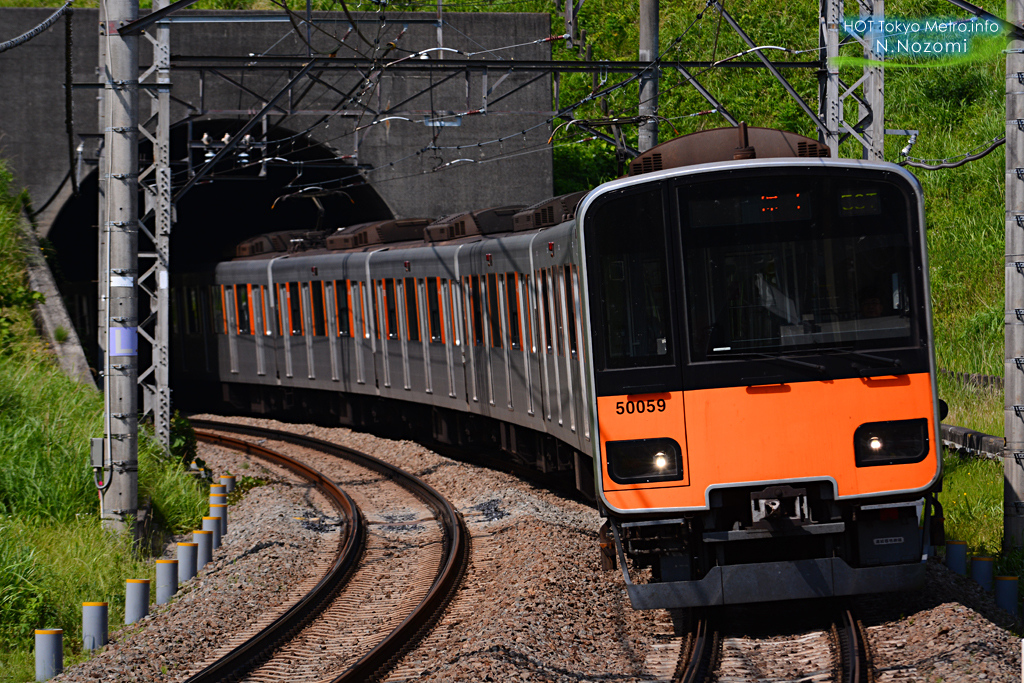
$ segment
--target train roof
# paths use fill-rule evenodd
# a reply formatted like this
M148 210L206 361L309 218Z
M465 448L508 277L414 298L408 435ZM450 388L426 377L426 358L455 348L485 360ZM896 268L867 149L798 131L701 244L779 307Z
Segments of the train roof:
M320 232L283 231L252 237L236 246L236 259L263 259L300 252L362 252L386 248L399 249L421 246L457 244L510 234L548 228L574 219L578 209L589 191L581 191L549 198L530 206L518 205L497 206L447 215L433 220L428 218L408 218L373 221L342 227L332 233ZM726 161L777 158L826 158L831 155L828 147L808 137L780 130L747 126L742 122L738 127L711 129L678 137L656 146L637 157L629 165L624 180L635 176L673 169Z

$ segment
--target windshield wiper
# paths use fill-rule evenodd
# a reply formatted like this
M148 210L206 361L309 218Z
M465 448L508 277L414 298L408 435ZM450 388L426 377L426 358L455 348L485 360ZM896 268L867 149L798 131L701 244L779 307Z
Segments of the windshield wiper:
M900 359L863 353L851 350L843 349L834 349L833 354L853 356L871 361L876 361L888 367L902 367L902 363ZM859 372L874 370L879 369L876 367L867 366L857 363L851 362L852 367Z
M758 353L745 353L737 354L751 359L762 360L787 364L808 369L820 373L824 373L826 369L825 366L795 359L787 356Z

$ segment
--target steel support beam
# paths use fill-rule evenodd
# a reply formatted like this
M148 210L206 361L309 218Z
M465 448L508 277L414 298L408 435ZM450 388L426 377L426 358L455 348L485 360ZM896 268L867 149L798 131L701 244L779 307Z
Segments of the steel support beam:
M884 161L885 124L884 119L884 67L871 65L870 62L883 60L884 56L875 51L875 38L880 36L876 33L870 32L865 36L864 57L869 63L864 66L864 80L862 85L863 101L858 107L859 119L862 124L864 142L868 143L863 150L863 159L875 161ZM879 20L884 19L884 0L859 0L861 19L873 18ZM869 26L876 26L873 22Z
M1004 546L1006 550L1024 548L1024 374L1015 359L1024 357L1024 277L1017 264L1024 261L1024 231L1018 221L1024 222L1024 136L1018 125L1018 119L1024 119L1024 90L1018 78L1019 73L1024 72L1024 40L1016 37L1009 42L1006 59L1005 241L1005 359L1004 363L1005 391L1004 419L1006 443L1004 457ZM1024 22L1024 0L1007 0L1006 9L1007 21L1017 24Z
M819 111L817 120L818 124L819 140L830 148L831 158L838 158L840 137L843 118L843 104L840 94L839 70L837 60L839 53L839 31L843 16L843 7L842 0L819 0L819 51L824 59L823 69L819 73Z
M140 131L149 138L153 146L153 164L142 175L153 178L152 182L144 182L147 216L151 211L154 218L154 230L149 236L154 245L151 259L147 258L147 268L139 275L139 287L149 295L150 315L145 324L140 324L140 334L151 346L151 365L140 373L139 383L143 390L144 407L143 414L152 417L156 438L166 449L170 446L171 397L169 384L170 344L170 290L169 286L170 242L173 218L171 199L170 120L170 30L167 24L161 23L146 35L153 48L153 68L148 72L156 75L156 92L150 89L145 90L151 101L151 120L156 122L155 136L140 126ZM159 11L168 0L154 0L154 11Z

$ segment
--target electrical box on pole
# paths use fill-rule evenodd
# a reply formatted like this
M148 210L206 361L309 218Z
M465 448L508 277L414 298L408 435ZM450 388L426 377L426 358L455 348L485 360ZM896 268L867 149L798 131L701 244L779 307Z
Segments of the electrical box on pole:
M106 351L104 359L104 401L105 445L103 463L97 478L101 485L102 518L108 527L136 532L138 485L137 439L138 435L138 299L138 97L139 87L138 58L139 40L137 36L121 36L117 30L138 18L138 0L103 0L100 7L101 30L100 41L105 44L105 62L100 65L104 80L104 158L99 173L105 182L105 190L100 203L100 230L104 238L101 278L106 286L100 297L105 303Z
M1024 355L1024 276L1019 265L1024 259L1024 233L1019 222L1024 222L1024 134L1017 123L1024 118L1024 88L1021 84L1024 72L1024 40L1010 39L1006 59L1005 249L1005 347L1004 380L1005 394L1004 425L1006 442L1003 461L1004 477L1004 548L1011 549L1024 547L1024 375L1018 362ZM1007 0L1006 20L1018 26L1024 19L1024 0Z

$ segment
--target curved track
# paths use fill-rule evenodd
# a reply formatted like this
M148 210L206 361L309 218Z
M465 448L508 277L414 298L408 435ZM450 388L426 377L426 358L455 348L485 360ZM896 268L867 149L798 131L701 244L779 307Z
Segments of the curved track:
M196 427L287 443L368 470L378 476L374 480L400 489L430 510L439 528L435 540L426 544L436 549L430 556L434 568L429 577L409 580L415 584L416 603L390 632L355 660L347 650L345 663L325 678L335 683L375 680L384 674L398 659L421 639L437 620L461 581L469 560L469 540L461 518L446 499L419 478L369 455L310 437L275 430L211 421L193 420ZM366 613L365 598L345 599L348 594L368 587L361 585L360 572L380 575L380 567L364 567L368 559L358 560L362 544L346 542L357 547L354 556L343 563L341 555L328 573L307 596L263 631L190 679L188 683L206 683L250 677L255 680L278 676L280 669L273 666L275 653L282 654L285 667L297 656L308 658L302 651L320 634L329 632L337 635L341 624L347 624L354 610ZM200 438L263 457L283 456L259 444L201 431ZM328 477L293 458L282 457L313 474L306 479L346 496ZM349 539L367 537L366 522L349 498L358 527L353 524ZM348 640L362 643L366 635L355 634ZM380 622L388 625L397 618L391 614ZM324 651L326 645L315 646Z
M785 680L807 683L873 683L874 679L870 653L864 629L848 606L840 605L831 609L827 617L832 623L821 629L798 629L798 633L781 638L761 639L729 633L747 630L738 623L725 623L720 613L710 610L692 610L680 645L679 658L673 681L680 683L754 683Z

